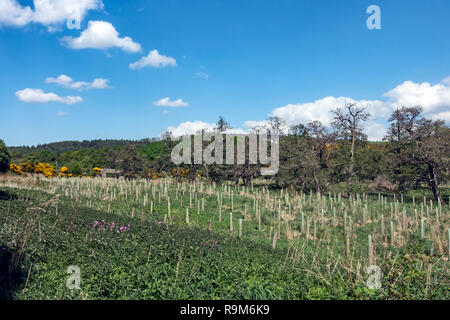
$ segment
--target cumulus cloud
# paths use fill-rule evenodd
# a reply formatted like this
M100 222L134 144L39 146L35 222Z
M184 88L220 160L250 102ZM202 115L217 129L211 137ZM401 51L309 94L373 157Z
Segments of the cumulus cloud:
M19 100L29 103L38 103L57 102L65 104L73 104L82 102L84 100L78 96L71 96L61 97L56 94L52 93L46 93L39 89L25 88L27 89L20 90L15 93Z
M111 23L104 21L89 21L87 29L83 31L79 37L75 38L68 36L62 38L61 41L68 47L72 49L86 49L88 48L105 50L109 48L117 47L127 52L139 52L142 50L140 44L133 41L133 39L129 37L120 37L118 32Z
M433 113L427 116L433 120L443 120L448 124L450 124L450 111L441 111L443 112Z
M169 126L161 135L169 131L173 137L178 137L186 135L191 135L203 130L206 132L214 132L216 127L216 123L211 123L200 121L188 121L180 123L177 127ZM244 129L238 128L231 128L223 133L230 134L247 134L250 132Z
M143 57L139 60L129 65L130 69L135 70L139 70L145 67L154 67L156 68L170 66L177 66L176 60L174 58L159 54L159 52L155 49L156 50L151 50L148 55Z
M258 121L249 120L244 122L244 127L247 128L247 131L252 131L265 132L266 130L271 128L271 126L270 121L266 120ZM290 125L286 122L287 123L282 123L279 129L281 133L285 134L289 133Z
M258 127L266 127L269 123L269 121L265 120L259 121L249 120L244 122L244 127L249 128L247 129L252 129Z
M410 81L406 81L383 95L388 98L393 110L402 106L421 106L424 110L424 115L433 118L439 118L440 115L444 121L450 122L449 112L450 108L450 77L443 79L440 83L433 85L427 82L417 83Z
M208 131L213 131L216 125L215 123L211 123L200 121L188 121L180 123L178 126L174 127L175 126L169 126L166 130L166 132L170 132L172 136L177 137L181 136L194 134L199 131L203 130Z
M377 116L383 118L387 117L391 111L388 105L378 100L360 100L358 101L348 97L335 97L331 96L312 102L293 104L289 104L285 106L277 108L272 111L271 115L276 116L290 124L303 123L307 123L310 121L319 121L326 126L330 126L333 117L330 111L343 106L347 103L356 103L361 106L366 106L373 116Z
M4 25L16 27L20 27L26 25L32 21L33 17L33 13L32 9L28 6L23 8L16 0L0 0L0 25Z
M365 106L371 114L373 119L383 120L387 120L393 110L402 106L422 106L424 109L424 115L433 119L442 119L450 122L450 76L433 85L427 82L417 83L410 81L406 81L384 94L383 97L389 98L385 101L379 100L358 100L348 97L327 97L311 102L291 104L274 109L270 115L276 116L290 124L305 123L315 120L322 122L326 126L330 126L333 116L330 111L342 106L346 103L356 103L360 106Z
M47 83L53 83L70 88L75 89L81 90L86 89L103 89L108 88L108 80L102 78L94 79L94 81L90 82L86 82L82 81L74 82L72 78L66 75L62 74L56 78L50 77L49 77L44 81Z
M152 103L156 106L165 107L187 107L188 105L188 103L183 101L181 98L173 101L170 100L170 97L166 97Z
M360 106L366 107L368 112L372 115L372 121L366 123L366 133L370 141L378 141L382 139L386 131L386 127L382 124L373 121L376 119L382 119L386 120L389 116L392 110L391 106L387 103L379 100L356 100L349 97L336 97L330 96L312 102L293 104L289 104L285 106L277 108L271 112L271 116L276 116L290 125L301 123L306 124L311 121L320 121L325 127L331 127L331 123L333 118L331 111L338 107L342 107L347 103L355 103ZM266 121L258 122L247 121L244 125L253 126L267 125ZM287 131L287 128L283 128L283 131Z
M367 136L369 141L381 141L385 135L387 131L387 128L382 124L375 122L370 122L364 127L364 132Z
M54 26L65 22L67 19L82 21L90 10L103 10L103 4L101 0L79 0L75 1L71 0L34 0L33 3L34 10L29 7L31 6L23 6L16 0L0 0L0 25L3 25L15 27L22 27L30 23L38 23L49 27L50 32L58 29Z

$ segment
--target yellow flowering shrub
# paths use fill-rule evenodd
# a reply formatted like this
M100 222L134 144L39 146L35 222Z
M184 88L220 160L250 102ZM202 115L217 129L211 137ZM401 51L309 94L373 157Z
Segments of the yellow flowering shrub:
M53 166L50 166L46 168L43 172L44 176L47 177L54 177L56 173L56 172Z
M51 165L46 163L38 163L35 167L34 169L34 173L41 173L46 177L53 177L56 175L56 171L54 167L54 166Z
M150 168L146 171L148 171L148 176L152 178L150 179L156 179L164 177L164 173L159 172L152 168Z
M186 176L190 171L190 169L185 169L181 167L178 167L173 169L170 174L174 177L178 177L182 178L186 177Z
M60 172L64 174L68 173L69 169L67 167L63 166L64 167L61 167L60 171L62 171Z
M34 172L35 164L30 162L25 162L23 163L22 164L22 168L23 172L27 172L31 173Z
M23 174L22 169L22 167L13 163L11 163L10 166L10 171L11 171L19 175L22 175Z

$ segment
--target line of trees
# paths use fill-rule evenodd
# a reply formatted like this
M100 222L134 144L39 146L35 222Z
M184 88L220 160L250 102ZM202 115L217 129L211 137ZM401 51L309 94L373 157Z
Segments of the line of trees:
M277 187L300 189L304 192L325 192L337 186L351 195L363 185L400 194L404 194L412 189L428 186L436 198L443 202L440 186L449 181L450 128L442 121L435 121L422 117L422 107L404 107L394 110L388 121L388 130L382 142L369 142L364 132L364 126L371 116L366 108L353 103L348 103L332 111L333 120L329 129L317 120L304 124L296 124L289 127L280 119L276 117L269 118L266 125L254 128L255 131L280 132L280 160L279 171L275 176L263 177ZM226 180L239 184L250 185L255 178L261 178L260 174L261 164L249 165L249 154L246 155L244 164L225 165L215 164L199 164L182 165L182 171L171 161L171 151L178 142L171 139L169 131L162 139L145 139L136 141L122 140L97 140L90 142L64 142L52 144L47 148L14 147L11 153L0 141L0 171L7 171L12 152L13 161L44 162L68 167L71 172L82 173L95 167L105 167L121 170L126 178L151 177L183 172L182 178L195 179L200 175L210 181L220 182ZM232 126L221 116L214 131L225 134ZM223 135L224 149L227 141ZM204 142L205 148L211 142ZM245 143L248 151L248 138Z
M435 198L443 202L440 189L440 185L448 182L450 175L449 157L450 153L450 129L443 121L426 119L422 115L423 109L419 107L402 107L394 111L388 121L389 128L382 142L368 142L364 130L364 123L372 118L366 108L353 103L349 103L332 111L333 119L330 130L318 121L313 121L306 124L297 124L290 127L287 133L279 130L288 126L278 117L269 117L267 126L254 128L257 131L281 131L280 145L280 171L272 178L278 187L294 187L305 191L326 192L330 186L346 182L346 193L351 196L355 192L354 182L376 185L375 187L402 194L425 185L430 187ZM207 165L208 178L212 180L231 180L249 185L252 179L259 177L258 165L251 166L247 164L242 165ZM222 132L231 127L221 116L216 127L217 132Z

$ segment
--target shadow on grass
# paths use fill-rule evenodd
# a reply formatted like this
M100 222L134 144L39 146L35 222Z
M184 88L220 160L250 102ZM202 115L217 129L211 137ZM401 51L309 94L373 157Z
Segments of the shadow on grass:
M9 200L14 200L18 198L17 195L6 191L0 190L0 201Z
M14 252L9 249L4 244L0 246L0 300L9 300L13 299L14 292L22 288L25 281L25 275L23 271L13 263L14 257Z

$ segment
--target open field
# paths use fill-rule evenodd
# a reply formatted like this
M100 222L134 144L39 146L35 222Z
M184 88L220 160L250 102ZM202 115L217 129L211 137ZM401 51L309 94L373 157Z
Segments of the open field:
M450 299L449 244L449 209L422 195L412 194L404 199L382 194L361 194L349 200L336 193L320 194L289 193L285 190L271 190L267 186L239 187L232 185L208 185L203 182L189 183L172 180L124 180L93 178L53 179L4 175L0 179L0 297L10 299ZM67 268L74 265L80 268L81 285L79 290L67 288ZM443 189L443 197L448 197L449 189Z

